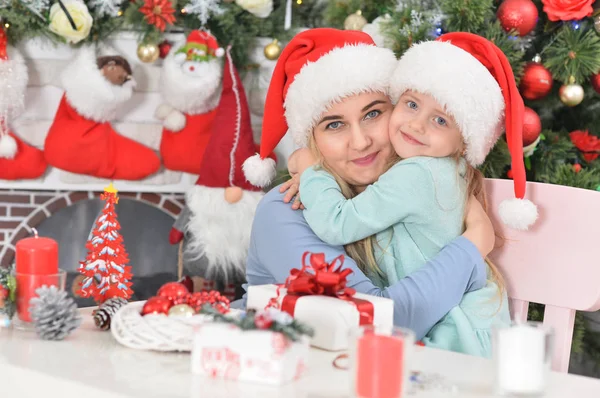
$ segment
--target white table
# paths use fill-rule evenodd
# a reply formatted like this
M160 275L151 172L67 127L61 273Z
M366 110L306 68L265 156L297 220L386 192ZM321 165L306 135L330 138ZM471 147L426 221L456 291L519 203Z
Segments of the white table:
M110 333L96 329L91 318L91 309L83 309L84 324L64 341L52 342L39 340L34 333L0 328L0 390L3 396L14 398L28 397L143 398L195 398L248 397L269 398L273 397L302 398L348 397L348 375L346 371L333 368L332 361L338 354L311 349L308 374L300 381L277 388L245 383L228 382L203 378L190 374L190 355L183 353L159 353L133 350L120 345L115 341ZM411 362L413 369L442 374L459 388L455 397L464 398L491 397L492 361L433 349L418 347ZM573 375L552 373L547 398L588 397L600 398L600 380ZM417 393L414 397L451 397L435 391Z

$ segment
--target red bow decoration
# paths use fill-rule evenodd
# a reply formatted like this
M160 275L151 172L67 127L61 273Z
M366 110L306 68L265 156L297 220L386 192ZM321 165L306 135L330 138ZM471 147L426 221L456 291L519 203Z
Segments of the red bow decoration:
M370 301L354 298L355 290L346 286L347 282L347 276L353 272L350 268L342 269L344 259L343 255L338 256L330 263L325 262L325 253L316 253L304 252L302 259L302 269L295 268L290 271L290 275L284 284L277 287L277 297L271 299L267 307L279 308L280 289L283 287L287 289L287 293L282 302L281 309L293 316L297 300L304 296L311 295L321 295L338 298L353 303L358 309L360 316L360 324L372 324L374 310L373 305ZM310 259L307 265L307 258Z

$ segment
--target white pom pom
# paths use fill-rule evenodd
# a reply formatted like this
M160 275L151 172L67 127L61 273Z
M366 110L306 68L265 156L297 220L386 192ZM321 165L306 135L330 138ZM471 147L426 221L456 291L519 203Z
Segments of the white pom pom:
M221 57L225 54L225 50L222 48L217 48L215 51L215 55L220 58Z
M17 143L15 139L11 136L7 134L3 134L5 135L0 136L0 157L12 159L16 155L17 149Z
M274 160L270 158L262 159L259 154L253 156L246 159L242 166L246 179L255 186L260 187L264 187L270 184L273 179L276 175L276 164Z
M178 132L184 128L186 124L186 119L184 114L174 109L167 117L164 122L164 126L168 129L174 132Z
M500 217L503 223L509 227L514 229L524 231L534 224L538 217L538 213L536 205L527 199L522 199L512 198L514 199L505 200L500 203L499 212Z

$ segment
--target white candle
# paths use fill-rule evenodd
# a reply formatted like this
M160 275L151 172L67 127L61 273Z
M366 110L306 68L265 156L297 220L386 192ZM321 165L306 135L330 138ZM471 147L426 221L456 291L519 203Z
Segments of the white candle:
M536 394L543 393L546 381L546 375L549 370L549 363L546 350L546 330L541 327L535 327L524 323L507 328L497 330L495 342L497 388L503 393L516 394Z

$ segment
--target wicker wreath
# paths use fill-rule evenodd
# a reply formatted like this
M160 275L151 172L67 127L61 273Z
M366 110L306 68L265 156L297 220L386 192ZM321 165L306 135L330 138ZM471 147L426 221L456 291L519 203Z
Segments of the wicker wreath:
M130 348L144 350L169 351L192 351L194 328L206 322L210 322L210 317L203 315L195 315L190 317L174 316L169 316L162 314L149 314L144 316L140 314L146 301L140 301L127 304L119 309L114 315L111 321L111 332L115 339L121 344Z

